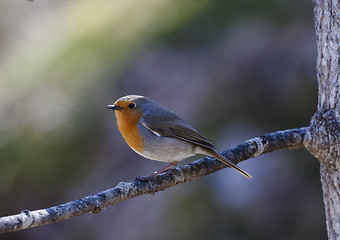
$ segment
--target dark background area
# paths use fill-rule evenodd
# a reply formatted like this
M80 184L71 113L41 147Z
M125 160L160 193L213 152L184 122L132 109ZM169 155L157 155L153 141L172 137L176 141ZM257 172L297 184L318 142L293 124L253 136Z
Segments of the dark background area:
M113 111L106 110L106 105L127 94L144 95L171 109L194 126L222 151L256 136L275 131L308 125L317 105L316 52L312 2L308 0L295 1L263 0L226 1L222 0L156 1L151 0L135 1L76 0L72 1L5 1L0 3L0 216L15 214L25 209L33 210L53 206L113 187L122 181L129 181L139 175L148 175L166 164L144 159L129 148L118 132ZM63 222L27 230L1 235L0 239L90 239L262 239L326 239L326 229L318 161L305 150L278 151L238 164L255 178L251 182L229 168L195 181L168 189L153 196L144 196L129 200L107 208L97 215L89 214Z

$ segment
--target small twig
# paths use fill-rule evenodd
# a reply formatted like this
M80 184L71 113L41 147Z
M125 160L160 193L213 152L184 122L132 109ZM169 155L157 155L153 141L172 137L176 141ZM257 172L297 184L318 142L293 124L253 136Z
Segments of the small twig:
M113 205L122 201L146 194L152 194L170 187L197 179L208 174L215 172L226 167L222 162L210 157L197 160L190 164L173 169L156 176L150 180L153 190L146 181L137 180L129 182L121 182L115 187L96 194L85 197L81 199L69 202L61 205L34 211L24 210L19 214L0 218L0 233L15 231L66 220L89 212L98 213L104 208L110 205ZM278 150L304 148L303 142L306 132L306 128L304 128L286 130L268 134L248 140L242 144L225 151L221 154L235 163L263 154Z

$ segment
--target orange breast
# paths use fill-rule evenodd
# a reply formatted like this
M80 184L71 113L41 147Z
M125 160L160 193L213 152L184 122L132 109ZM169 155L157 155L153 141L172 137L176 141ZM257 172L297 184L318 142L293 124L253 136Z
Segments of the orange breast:
M143 151L144 145L144 139L140 137L139 130L137 126L137 122L138 122L142 115L143 114L136 114L136 112L122 111L115 111L117 120L117 124L120 131L124 139L130 147L134 149L135 151L139 152Z

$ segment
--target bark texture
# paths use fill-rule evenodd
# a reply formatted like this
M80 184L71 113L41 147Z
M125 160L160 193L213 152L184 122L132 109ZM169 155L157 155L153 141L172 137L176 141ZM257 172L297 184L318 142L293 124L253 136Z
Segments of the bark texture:
M339 77L340 69L340 47L339 43L340 37L340 2L337 0L314 0L315 25L318 55L317 62L317 74L319 87L318 110L312 119L311 124L306 133L305 144L306 148L319 160L321 165L320 170L326 216L326 220L329 239L333 240L340 238L340 124L339 88L340 81Z

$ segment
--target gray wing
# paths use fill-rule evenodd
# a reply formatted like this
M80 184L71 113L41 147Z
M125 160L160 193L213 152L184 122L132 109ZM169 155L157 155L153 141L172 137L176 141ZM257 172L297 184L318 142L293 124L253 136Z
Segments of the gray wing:
M176 138L189 142L211 149L215 148L213 144L207 141L207 139L203 136L189 124L183 120L173 113L172 115L167 114L166 118L162 117L162 115L158 116L149 115L143 117L143 125L149 129L157 135L165 137Z

